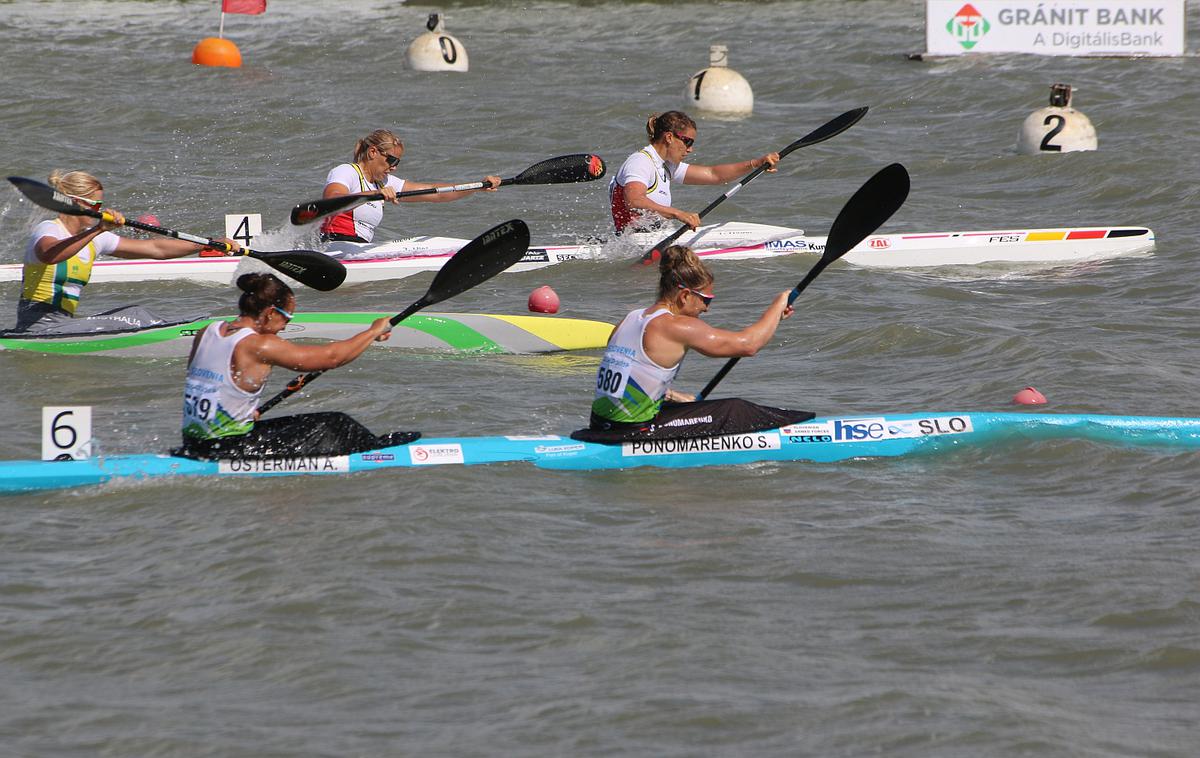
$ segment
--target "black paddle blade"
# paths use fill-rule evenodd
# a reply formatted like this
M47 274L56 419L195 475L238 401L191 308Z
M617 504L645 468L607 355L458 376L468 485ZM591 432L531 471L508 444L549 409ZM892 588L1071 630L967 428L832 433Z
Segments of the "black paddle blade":
M520 261L528 249L530 238L528 226L519 218L495 226L467 244L448 260L437 273L423 301L429 306L465 291L485 281Z
M794 150L825 141L845 131L862 119L868 111L868 107L863 106L846 112L838 116L787 146L779 153L781 158Z
M893 163L880 170L865 183L847 202L834 221L830 231L822 258L832 262L856 246L876 230L896 212L906 200L910 189L910 177L904 166L898 163Z
M347 195L317 200L295 206L291 211L290 220L293 225L305 225L332 213L350 208L367 202L368 198L358 195Z
M46 209L69 215L99 217L98 212L82 208L75 204L70 197L41 182L23 177L9 176L8 180L26 197L34 203Z
M345 266L342 262L323 253L310 250L298 250L275 252L260 252L245 249L247 256L260 260L280 272L313 289L320 291L332 291L343 283L347 274Z
M545 160L531 166L506 183L517 184L551 184L584 182L599 179L606 173L606 166L599 156L592 154L574 154Z

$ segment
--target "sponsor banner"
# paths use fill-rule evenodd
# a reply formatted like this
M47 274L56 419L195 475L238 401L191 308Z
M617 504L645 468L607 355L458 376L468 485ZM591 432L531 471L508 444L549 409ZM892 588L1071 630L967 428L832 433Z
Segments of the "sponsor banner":
M842 418L825 421L790 425L780 428L779 432L788 438L788 442L793 444L814 443L833 443L875 441L968 433L974 430L969 416L936 416L913 419L889 419L882 417Z
M349 456L310 456L308 457L267 459L224 459L218 461L220 474L234 474L296 473L301 472L317 473L350 472Z
M724 453L746 451L779 450L781 446L781 438L777 432L772 431L684 439L649 440L622 443L622 457L633 457L657 455Z
M462 448L459 443L435 444L421 444L413 443L408 446L411 464L419 465L463 464L464 460Z
M505 439L513 441L556 441L562 439L562 437L558 435L506 435Z
M584 450L586 446L582 443L571 443L573 444L551 445L541 445L535 446L534 451L537 454L547 456L559 456Z
M1025 53L1052 56L1182 56L1185 52L1185 0L926 0L926 26L927 56L949 56L970 53Z

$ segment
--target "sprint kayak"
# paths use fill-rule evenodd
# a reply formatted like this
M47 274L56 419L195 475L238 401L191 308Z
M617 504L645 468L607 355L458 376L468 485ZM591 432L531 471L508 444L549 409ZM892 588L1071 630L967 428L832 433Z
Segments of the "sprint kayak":
M841 259L853 265L878 268L914 268L968 266L983 264L1045 265L1104 259L1153 251L1156 237L1149 228L1114 226L890 234L869 236ZM460 238L423 236L371 245L333 243L329 250L347 266L346 284L398 279L437 270L468 241ZM822 255L827 237L806 235L802 230L761 224L726 222L705 226L681 236L679 243L693 246L705 261L730 261L767 258L798 254ZM260 265L242 257L196 257L165 260L99 260L93 265L91 283L177 280L229 284L240 273ZM589 240L573 244L530 247L521 261L506 270L520 273L574 260L632 260L659 241L661 234L635 234L612 240ZM21 281L22 269L19 264L0 265L0 281Z
M953 412L824 418L761 432L689 439L644 441L610 445L581 442L557 435L442 438L424 438L409 444L343 456L199 461L165 455L117 455L81 461L0 461L0 494L81 487L121 480L140 480L177 476L228 477L343 474L395 468L525 462L544 468L579 470L618 469L642 466L694 467L776 461L832 462L858 458L891 457L1016 440L1077 439L1116 445L1200 449L1200 418L1147 417L1082 414L1033 414L1006 412Z
M410 316L395 327L390 338L379 345L394 348L445 350L457 352L525 354L603 348L613 328L612 324L599 321L538 316L432 313L421 313ZM0 337L0 350L15 350L46 354L78 355L83 354L117 357L187 357L196 331L213 322L233 317L216 316L118 332L18 335L9 332ZM311 312L298 314L279 335L289 339L341 340L359 332L374 319L395 315L391 313L346 312L340 313Z

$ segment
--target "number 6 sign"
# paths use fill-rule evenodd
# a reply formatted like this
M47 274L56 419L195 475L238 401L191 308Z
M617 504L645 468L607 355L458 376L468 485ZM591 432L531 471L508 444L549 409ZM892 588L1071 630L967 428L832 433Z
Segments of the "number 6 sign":
M42 422L42 460L82 460L90 457L92 436L91 431L91 406L79 406L77 407L43 407Z

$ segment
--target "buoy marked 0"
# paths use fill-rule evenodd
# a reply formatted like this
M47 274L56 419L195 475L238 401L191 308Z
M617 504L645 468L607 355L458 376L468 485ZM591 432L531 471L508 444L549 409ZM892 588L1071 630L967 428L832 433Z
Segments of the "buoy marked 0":
M56 406L48 406L42 408L42 460L82 460L91 457L92 439L92 408L88 406L60 407Z

